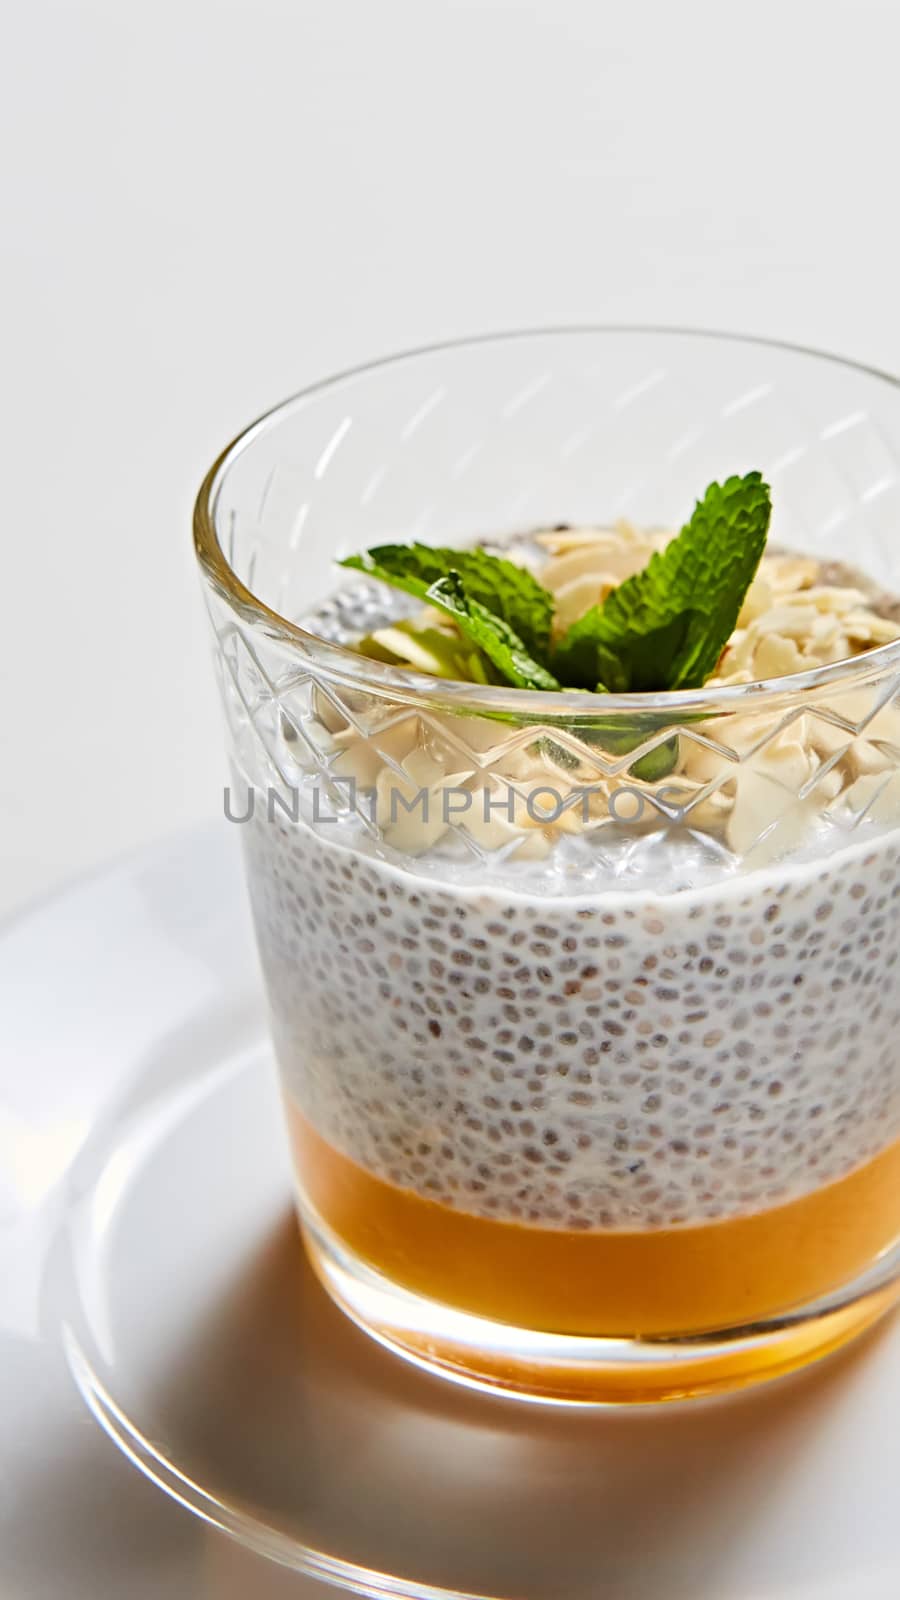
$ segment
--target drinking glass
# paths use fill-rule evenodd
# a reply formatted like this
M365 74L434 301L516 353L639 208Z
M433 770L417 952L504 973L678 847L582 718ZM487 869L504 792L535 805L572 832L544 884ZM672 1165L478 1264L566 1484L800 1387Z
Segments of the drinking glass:
M334 562L382 542L466 544L566 525L681 526L708 481L758 468L773 487L772 543L823 560L850 562L886 591L900 595L900 392L885 374L784 344L672 330L589 328L493 337L427 349L348 372L302 392L246 429L212 466L196 502L195 529L233 765L225 811L241 833L307 1251L327 1291L362 1328L408 1358L460 1380L536 1398L589 1402L657 1400L732 1387L791 1369L843 1343L893 1305L900 1275L900 1068L898 1064L900 913L900 641L792 677L661 694L540 693L431 677L355 653L353 638L404 613L397 595Z

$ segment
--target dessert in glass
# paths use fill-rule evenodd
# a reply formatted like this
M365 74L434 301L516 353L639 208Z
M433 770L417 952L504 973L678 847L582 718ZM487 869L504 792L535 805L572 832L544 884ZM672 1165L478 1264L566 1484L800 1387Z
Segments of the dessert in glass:
M307 1251L328 1292L364 1330L413 1360L460 1380L538 1399L647 1402L726 1389L785 1372L840 1345L888 1311L900 1291L900 986L900 558L897 553L900 392L889 377L783 345L680 332L600 328L516 335L435 348L346 374L288 401L240 435L210 470L194 521L231 744L228 815L240 825Z

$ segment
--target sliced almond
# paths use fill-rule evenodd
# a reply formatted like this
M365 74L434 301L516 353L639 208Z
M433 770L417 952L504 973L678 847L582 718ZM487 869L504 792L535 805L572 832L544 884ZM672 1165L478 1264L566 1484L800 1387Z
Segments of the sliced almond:
M819 562L811 558L773 555L764 559L763 565L767 579L774 590L780 592L809 588L814 584L819 573Z
M783 605L813 605L819 612L836 614L840 617L864 604L865 598L859 589L847 588L821 586L809 589L794 595L780 597Z
M797 604L791 605L780 601L755 621L748 630L749 635L755 640L771 634L779 634L789 638L802 640L810 636L817 614L814 606Z
M586 544L550 560L541 571L540 578L545 587L555 593L575 579L594 576L600 579L608 575L618 583L646 566L653 552L653 546L647 541L623 542L615 533L599 537L593 544Z
M768 579L762 572L758 572L746 594L737 621L737 627L743 629L766 611L773 603L773 589Z
M897 823L900 819L900 772L896 772L887 780L883 774L866 774L856 779L840 798L838 815L845 814L848 819L865 815L868 820L883 824Z
M769 634L761 639L754 653L754 668L759 678L780 677L803 670L805 663L794 639L780 634Z
M850 772L854 778L869 774L884 772L894 767L896 763L890 755L866 739L856 739L851 745L847 754L847 764Z
M609 572L600 573L592 572L566 582L555 591L556 605L554 620L554 632L557 636L567 630L570 625L594 606L603 602L621 580Z
M843 627L849 639L858 644L880 644L889 642L900 636L900 628L890 619L882 617L868 610L851 611L842 620Z

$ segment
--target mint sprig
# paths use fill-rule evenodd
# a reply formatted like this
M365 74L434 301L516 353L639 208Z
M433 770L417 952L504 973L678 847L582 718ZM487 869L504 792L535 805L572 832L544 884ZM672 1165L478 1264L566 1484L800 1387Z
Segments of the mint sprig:
M486 608L510 628L528 652L541 659L546 656L554 607L553 597L528 570L504 558L495 556L479 548L469 549L434 547L415 543L377 546L360 555L349 556L339 564L386 582L424 601L432 585L452 572L459 573L470 601Z
M452 571L429 586L426 595L427 601L443 610L454 619L461 633L480 649L506 681L516 687L538 690L559 690L561 685L549 670L530 655L522 640L504 620L467 592L467 587L459 571Z
M732 632L763 552L771 514L770 491L758 472L710 484L685 527L663 550L576 621L553 650L550 641L554 599L529 570L484 550L410 545L382 545L344 560L341 565L379 579L443 610L475 651L460 656L474 679L484 678L486 663L499 678L514 686L540 690L576 689L621 693L699 688L711 675ZM454 670L445 651L438 665ZM432 654L434 641L422 644Z
M552 669L567 685L591 689L602 687L614 693L700 688L713 671L736 624L743 600L757 569L765 544L771 513L770 490L757 471L709 485L687 524L662 552L654 553L646 567L613 590L602 605L594 606L572 625L552 655Z

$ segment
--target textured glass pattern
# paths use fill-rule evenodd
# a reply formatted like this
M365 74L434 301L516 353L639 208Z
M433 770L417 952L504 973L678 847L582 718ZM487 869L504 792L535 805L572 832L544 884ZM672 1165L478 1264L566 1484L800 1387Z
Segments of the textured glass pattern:
M888 589L897 585L899 405L895 388L863 371L775 346L626 331L534 336L438 350L348 377L288 405L232 464L216 498L216 523L227 560L248 588L285 619L307 620L336 583L335 557L384 538L462 540L560 522L598 522L624 515L653 525L680 522L709 478L757 466L773 484L773 541L827 559L850 560ZM681 715L661 705L651 727L608 749L596 732L584 738L577 719L554 710L536 729L510 713L494 723L440 690L424 694L413 677L398 696L382 678L348 683L345 664L301 634L287 639L241 615L221 592L211 598L222 684L239 767L250 782L291 786L314 774L338 811L354 806L346 783L333 783L352 763L336 733L355 735L359 768L374 784L382 771L408 781L407 759L417 749L429 756L432 780L475 784L523 808L522 753L551 738L571 784L626 783L637 762L678 736L682 769L703 770L703 781L680 791L677 779L645 787L630 826L625 801L593 826L598 849L635 869L644 854L655 860L661 836L685 830L728 865L761 861L813 841L808 824L816 817L819 838L892 823L900 816L892 708L900 686L894 650L880 651L850 679L830 672L799 694L788 689L761 708L750 694ZM723 841L715 798L727 805L742 773L756 779L758 827L751 820ZM494 850L515 855L509 839L493 846L472 826L474 807L449 821L441 843L479 862ZM791 740L792 725L821 751L814 772L769 758ZM361 584L355 618L363 627L382 602ZM361 828L385 838L385 818L357 803ZM339 644L349 631L325 606L325 632Z

